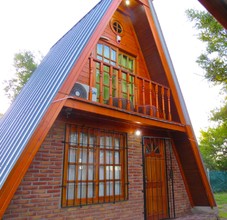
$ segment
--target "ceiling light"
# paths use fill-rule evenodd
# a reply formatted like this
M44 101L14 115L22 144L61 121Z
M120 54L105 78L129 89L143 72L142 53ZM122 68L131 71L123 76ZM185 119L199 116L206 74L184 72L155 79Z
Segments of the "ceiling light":
M127 6L130 5L130 0L126 0L125 2Z

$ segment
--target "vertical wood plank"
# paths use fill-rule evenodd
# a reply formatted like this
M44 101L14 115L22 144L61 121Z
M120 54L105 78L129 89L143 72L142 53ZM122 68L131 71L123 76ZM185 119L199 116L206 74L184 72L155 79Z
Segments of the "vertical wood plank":
M159 87L157 83L155 86L155 91L156 103L157 115L158 119L160 117L159 106Z
M168 120L172 121L171 109L170 98L170 89L168 88L167 92L168 106Z

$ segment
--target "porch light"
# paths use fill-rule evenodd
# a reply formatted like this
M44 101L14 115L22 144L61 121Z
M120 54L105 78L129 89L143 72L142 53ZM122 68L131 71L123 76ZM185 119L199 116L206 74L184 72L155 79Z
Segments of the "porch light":
M141 131L137 129L135 132L136 137L137 136L141 136Z
M125 2L128 7L130 4L130 0L126 0Z

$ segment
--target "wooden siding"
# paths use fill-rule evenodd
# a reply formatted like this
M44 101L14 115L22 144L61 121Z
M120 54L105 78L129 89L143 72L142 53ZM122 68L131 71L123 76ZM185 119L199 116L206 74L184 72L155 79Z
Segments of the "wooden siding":
M137 38L134 28L132 24L131 19L128 15L124 13L119 10L117 10L114 14L113 16L106 27L105 30L101 36L106 38L110 40L104 40L100 39L101 41L99 42L102 42L106 44L114 47L136 58L136 65L135 74L139 76L145 77L149 79L151 79L148 71L147 66L138 41ZM123 33L121 36L121 42L119 43L117 42L116 37L117 35L113 31L111 27L111 21L114 20L121 22L120 23L123 27ZM78 81L82 83L88 84L89 80L88 78L89 76L88 72L89 70L89 60L87 63L80 74ZM92 57L95 53L95 47L94 50L92 54Z
M186 134L174 133L173 137L175 141L175 146L178 157L179 163L183 170L185 178L185 182L188 193L192 199L191 198L192 205L199 206L207 206L207 204L211 204L211 206L215 206L215 202L213 202L214 200L207 194L206 189L206 184L208 184L206 180L205 182L205 177L201 179L201 168L198 164L198 160L195 155L195 150L192 149L190 141L187 136Z

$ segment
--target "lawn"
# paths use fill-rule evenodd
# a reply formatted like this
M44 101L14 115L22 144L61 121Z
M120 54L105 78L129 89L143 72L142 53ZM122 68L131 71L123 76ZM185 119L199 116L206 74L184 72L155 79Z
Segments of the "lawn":
M223 192L219 193L215 193L214 195L219 211L219 217L222 219L227 219L227 192Z

